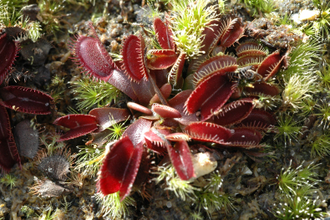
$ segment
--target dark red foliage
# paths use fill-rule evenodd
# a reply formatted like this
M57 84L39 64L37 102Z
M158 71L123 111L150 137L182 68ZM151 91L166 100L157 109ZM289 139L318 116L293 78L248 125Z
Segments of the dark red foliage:
M102 45L99 39L90 37L83 36L79 36L75 44L72 48L73 52L77 58L76 60L79 64L87 73L92 75L97 78L106 81L108 81L112 74L115 69L118 69L115 64L112 60L108 53Z
M167 23L167 19L165 23L160 19L161 18L156 17L153 22L156 35L157 39L158 42L163 49L175 49L175 44L173 40L173 34L168 22Z
M249 116L254 107L254 103L252 98L244 98L230 103L224 106L221 110L218 115L214 116L213 122L220 125L224 126L228 126L239 123L242 120Z
M0 166L3 170L8 171L17 163L20 163L20 159L12 132L7 111L4 107L0 105L0 158Z
M14 41L9 39L9 37L6 32L0 36L0 61L1 59L0 68L0 85L1 85L7 74L14 62L17 55L19 48L19 44Z
M169 50L152 50L148 51L147 57L147 61L146 63L147 67L151 70L158 70L165 69L171 66L175 63L177 59L177 55L174 50L173 50L167 49Z
M179 177L183 180L188 180L195 176L194 172L193 163L192 164L190 149L186 141L177 141L173 147L169 145L167 145L168 153L173 165L176 169L176 171Z
M119 191L121 199L122 200L128 195L135 179L140 164L141 158L143 151L143 143L141 142L137 145L134 146L132 142L128 136L120 138L122 139L113 145L111 149L111 153L110 153L104 158L103 163L101 170L101 175L99 181L100 191L105 195Z
M117 69L113 62L109 60L108 55L100 58L107 68L96 67L94 61L104 54L104 50L101 46L94 30L94 38L80 37L73 46L76 58L82 67L92 65L84 70L97 78L105 80L114 85L131 98L134 102L128 102L126 107L130 109L131 115L126 109L102 108L93 110L87 115L71 115L57 119L54 123L72 129L67 133L61 136L61 140L68 139L83 135L89 132L100 132L110 125L128 119L134 119L123 135L111 148L105 157L100 173L99 186L101 192L105 195L119 191L122 200L128 195L137 176L145 146L161 155L168 154L171 161L179 177L184 180L188 180L195 176L189 141L198 142L208 142L229 147L253 148L261 147L260 142L263 136L260 132L275 123L271 115L261 110L255 110L256 95L263 92L268 95L277 95L276 87L264 82L277 73L284 58L275 52L267 57L265 51L257 42L247 41L236 48L239 61L234 56L224 55L214 55L220 52L225 52L227 48L232 46L243 37L244 29L241 19L230 16L211 23L212 27L204 30L204 44L205 55L194 61L188 69L195 70L193 80L194 90L183 90L171 98L171 93L177 92L174 88L182 90L183 80L182 73L185 61L185 53L177 50L169 23L158 18L154 19L154 27L159 45L164 49L160 50L153 49L145 53L144 40L141 35L137 36L133 35L127 37L122 49L123 60L122 71ZM246 80L249 85L256 85L252 91L240 85L240 80ZM110 122L106 115L111 114L116 122ZM253 93L251 97L239 97L243 94ZM234 93L237 100L231 101L230 99Z
M148 78L148 76L146 68L144 64L144 40L141 35L139 36L131 35L125 40L124 45L122 50L123 60L123 64L122 68L128 76L128 77L134 81L139 82L143 77Z
M52 97L44 93L37 90L18 86L8 86L0 88L0 167L5 171L9 171L18 162L20 166L20 159L11 128L9 117L5 107L16 111L33 114L50 114L53 101ZM1 60L0 69L0 85L1 85L12 66L19 50L19 44L12 39L14 38L5 32L5 33L0 36L0 56ZM20 31L20 29L16 27L15 32Z
M26 113L43 115L41 114L50 114L51 112L52 97L40 91L29 88L18 86L8 86L0 89L0 98L1 96L0 104L8 108L14 109L14 110Z
M195 90L191 93L190 97L186 100L186 110L190 113L194 113L199 110L201 111L201 120L204 121L210 118L214 113L215 115L227 101L230 97L234 91L234 87L235 83L229 81L227 77L224 73L220 72L216 72L207 78L197 86Z
M67 140L78 137L84 135L85 135L94 131L98 128L97 119L95 116L89 115L78 114L75 114L71 115L67 115L56 119L53 123L56 125L62 126L71 129L63 135L61 135L60 139L57 141L62 141Z

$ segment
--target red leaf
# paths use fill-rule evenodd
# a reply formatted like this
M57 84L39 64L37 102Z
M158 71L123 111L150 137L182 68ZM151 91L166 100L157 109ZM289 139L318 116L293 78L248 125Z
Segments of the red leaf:
M259 145L260 142L262 138L262 134L258 131L254 129L248 128L235 128L234 131L235 131L233 135L224 143L221 143L222 145L236 147L240 147L248 149L261 147L263 146Z
M214 50L213 49L219 39L220 36L218 37L220 26L222 22L219 20L212 20L203 31L201 36L205 36L203 40L201 51L205 51L205 55L201 55L207 57L205 56L209 55L210 50ZM197 59L199 58L198 56Z
M148 76L144 61L144 41L141 35L139 37L134 35L130 35L125 41L122 49L123 63L122 68L128 76L128 77L134 81L138 82L144 77L148 78Z
M137 103L131 102L127 102L127 107L133 110L138 111L147 115L152 115L152 111L148 108L144 106Z
M0 104L8 108L14 109L14 110L26 113L37 114L51 114L51 104L53 100L52 97L40 91L29 88L18 86L8 86L0 89L0 97L3 99L0 102Z
M114 70L111 76L108 80L107 82L114 86L121 91L131 98L134 101L139 101L138 95L133 88L133 86L138 86L138 84L134 82L132 82L128 76L121 71ZM143 84L142 86L144 86Z
M191 123L191 122L198 121L196 114L189 114L189 115L184 113L184 104L187 99L190 95L192 91L190 90L184 90L176 95L171 99L168 102L170 106L176 109L180 112L181 116L180 118L175 118L175 120L184 125L187 125Z
M238 65L236 63L236 58L229 55L220 55L211 58L202 63L199 67L194 75L194 82L195 86L197 86L201 83L208 77L215 73L224 75L227 72L233 72L237 69Z
M132 142L128 136L122 138L112 146L110 152L106 156L103 161L99 182L100 189L103 194L106 195L120 191L121 201L128 195L135 180L140 164L143 151L143 144L141 143L136 146L134 146Z
M137 97L137 101L136 102L142 105L146 106L149 104L150 100L155 94L155 92L152 85L151 80L141 80L141 81L137 83L133 81L129 82L131 83L131 89L133 90Z
M180 112L174 108L173 108L169 106L156 103L155 102L152 106L152 110L161 117L164 118L180 118L181 116Z
M187 55L183 52L181 52L179 56L168 74L168 82L175 87L181 88L183 81L182 77L182 73L185 61L185 55Z
M269 113L269 112L259 109L253 109L249 116L241 122L241 125L251 128L258 129L266 129L276 124L276 121L272 114Z
M53 123L53 124L65 127L70 129L70 131L67 131L65 134L61 135L60 139L57 141L62 141L71 139L79 137L87 134L94 131L98 128L97 123L96 117L92 115L74 114L70 114L72 115L67 115L56 119Z
M264 60L259 66L256 72L263 76L265 81L267 81L267 80L278 72L281 66L284 56L281 56L279 51L275 51L264 59Z
M75 57L74 61L78 63L87 73L99 79L104 81L108 81L115 69L119 69L114 63L106 50L100 41L97 36L93 37L79 36L72 46L72 49ZM90 27L95 31L92 26Z
M127 135L130 139L132 142L134 146L136 146L142 142L144 143L145 139L144 138L144 134L148 131L150 130L152 123L153 122L142 118L140 118L137 120L127 128L123 134L123 136Z
M4 171L9 172L9 170L17 163L21 164L20 163L20 158L18 152L13 135L11 131L11 128L7 111L4 107L0 105L0 166Z
M233 87L235 84L227 79L227 76L220 72L219 74L217 73L210 76L197 86L195 90L191 94L187 100L185 104L186 109L190 114L194 113L200 109L201 113L201 120L204 121L210 118L214 114L212 113L218 112L230 97L234 91Z
M252 41L247 41L243 43L236 47L236 53L238 57L241 57L249 55L258 56L262 56L262 57L267 55L267 54L263 47L256 42Z
M192 155L191 155L189 147L186 141L179 141L175 143L174 147L170 146L172 145L167 145L168 152L172 163L179 177L183 180L188 180L195 176L194 171L194 169L192 159Z
M261 94L271 96L275 96L279 94L280 93L280 89L275 85L270 84L265 82L256 82L253 84L253 88L249 87L245 87L244 90L246 92L250 95L259 95Z
M169 26L168 22L164 23L160 18L156 17L153 22L157 40L163 49L175 49L174 46L173 38L173 34Z
M222 35L220 39L220 42L221 46L225 47L229 47L230 46L240 39L243 35L244 31L244 28L242 24L242 19L240 18L233 18L235 19L230 18L222 24L225 26L223 28L224 30Z
M214 116L213 122L220 125L225 126L227 126L238 123L247 117L251 112L254 107L253 99L251 98L245 98L230 103L224 106L220 111L218 115Z
M172 133L168 135L167 134L165 138L170 141L190 141L191 139L189 135L184 133L176 132L178 133Z
M255 55L245 55L247 56L239 57L237 60L237 64L241 67L252 66L256 69L260 63L264 60L264 58L263 56Z
M164 98L166 99L170 96L172 91L172 87L169 83L165 83L160 89L161 92ZM160 100L157 94L155 94L151 99L149 105L153 105L151 104L156 103L160 102Z
M96 118L97 123L99 127L98 126L99 129L95 132L100 132L113 125L119 122L127 120L130 116L130 113L126 110L128 109L124 109L109 107L104 107L100 108L97 108L93 109L88 113L91 115L95 116Z
M167 50L163 49L164 50L149 50L147 55L147 59L146 63L148 68L152 70L157 70L166 69L171 66L176 62L178 56L177 55L174 50L168 49Z
M14 62L19 49L19 45L13 41L8 39L7 34L5 33L0 36L0 61L1 59L0 67L0 85L1 85L6 76L7 73L10 69Z
M185 130L186 133L189 134L192 139L201 141L217 143L222 143L227 141L232 135L232 130L226 128L219 125L213 123L203 122L193 122L186 127Z
M165 141L166 141L163 136L170 133L170 131L163 129L165 130L158 130L154 128L153 128L144 134L144 135L147 145L148 148L159 154L164 154L165 150L166 150L165 145Z

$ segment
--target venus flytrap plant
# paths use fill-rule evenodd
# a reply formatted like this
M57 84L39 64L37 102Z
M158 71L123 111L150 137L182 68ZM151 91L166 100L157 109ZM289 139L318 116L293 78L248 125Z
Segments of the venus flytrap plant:
M168 155L173 167L171 172L164 172L167 176L159 180L165 179L166 187L184 200L191 193L198 190L190 183L199 175L206 175L205 170L199 172L195 165L204 162L210 171L214 167L211 161L194 161L190 148L197 142L205 142L198 147L208 149L210 142L229 147L237 147L247 149L263 147L259 144L263 136L262 132L275 123L272 114L261 110L253 111L256 103L255 98L243 96L234 101L229 100L236 90L238 80L244 78L246 70L255 71L258 78L252 76L248 80L254 85L249 92L254 94L263 93L271 95L278 95L280 89L266 82L276 74L282 66L286 57L277 50L268 55L259 43L248 39L236 48L238 57L225 55L226 49L234 45L243 37L244 29L242 19L233 15L216 18L214 6L206 8L205 1L189 1L177 3L173 15L177 17L163 21L159 18L155 18L153 24L157 40L162 49L149 49L142 35L129 35L125 41L121 52L123 59L120 66L111 59L98 37L95 29L91 26L94 37L78 36L71 46L77 63L91 76L114 85L134 101L125 103L128 108L101 107L93 109L87 114L71 114L56 119L53 124L70 129L61 135L60 141L65 141L91 133L96 137L104 137L107 128L113 125L113 121L109 116L109 112L118 124L130 118L130 123L120 139L112 145L110 151L106 151L99 174L98 185L101 192L106 195L118 192L123 201L129 194L137 177L148 175L149 161L143 159L150 150L162 156ZM193 56L200 52L199 61L204 63L193 62L199 70L193 74L191 90L181 90L186 53L185 49L180 47L179 42L174 42L176 27L182 28L181 31L198 31L202 34L198 38L203 44L203 53L199 49L189 53ZM213 200L208 187L204 195ZM257 57L258 62L251 65L251 58ZM103 157L102 154L92 161L97 161ZM237 81L229 76L237 74ZM98 145L98 140L92 139L91 142ZM223 55L216 55L218 51L222 51ZM155 70L160 70L154 78ZM178 90L172 88L178 85ZM240 122L243 126L239 127Z

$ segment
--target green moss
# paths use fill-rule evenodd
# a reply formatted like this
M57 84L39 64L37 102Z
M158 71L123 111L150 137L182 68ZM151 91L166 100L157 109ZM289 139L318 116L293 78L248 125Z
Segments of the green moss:
M318 118L320 122L319 125L323 127L323 129L328 129L330 124L330 105L328 101L329 100L321 100L321 102L320 103L316 105L316 112L314 113Z
M329 90L330 88L330 66L329 64L325 64L321 70L316 72L318 75L321 81L322 88L324 88L324 90Z
M172 164L168 164L170 165L162 166L158 166L156 172L154 172L158 177L154 179L156 183L157 184L163 181L165 186L165 190L169 190L174 192L176 196L183 200L184 202L187 198L187 197L191 198L195 197L195 193L194 190L198 190L191 183L190 181L181 180L177 175L174 168Z
M277 134L273 137L278 143L282 143L286 146L287 144L291 145L293 141L297 141L298 139L298 135L301 133L302 127L300 124L302 122L297 122L297 119L293 116L289 114L286 113L280 114L277 118L278 125L276 127Z
M261 15L261 13L270 13L274 11L275 9L275 7L274 0L241 0L250 10L251 8L252 16L258 15L257 14Z
M304 106L304 100L309 99L311 99L312 95L312 94L316 93L317 86L317 78L314 76L308 76L300 75L296 74L296 75L291 76L289 80L285 83L285 87L282 93L283 105L286 108L293 108L293 112L303 108Z
M91 109L97 107L103 107L113 102L117 102L118 99L122 93L119 90L109 83L101 81L100 82L96 81L90 80L90 78L84 77L83 79L73 82L72 83L73 87L72 91L75 97L74 99L77 100L77 105L78 111L83 111L87 112Z
M123 201L120 201L121 197L119 196L119 192L115 192L117 193L110 194L106 196L101 195L100 193L96 194L96 199L100 206L100 210L98 214L103 216L105 217L109 217L112 219L122 218L124 219L129 216L129 211L128 206L135 206L135 200L131 197L127 196Z
M312 199L306 196L290 195L288 195L284 197L283 202L282 202L278 204L273 204L276 206L274 215L278 219L284 220L303 219L320 219L320 218L325 216L325 214L320 207L320 206L321 205L316 203L317 199Z
M23 205L20 210L20 211L24 216L24 217L28 218L33 216L35 213L35 211L33 209L26 205Z
M96 177L96 175L100 168L102 164L102 161L105 155L105 148L98 148L94 146L89 145L85 145L83 146L79 146L79 151L77 154L77 159L76 163L75 170L84 175L89 176Z
M312 141L308 144L311 149L311 155L314 157L318 156L323 157L330 155L330 135L329 133L325 133L320 135L318 133L315 138L311 140Z
M117 123L107 129L111 131L111 133L106 137L109 137L109 140L118 140L126 129L128 127L126 126L125 125L127 121L126 121L122 123Z
M316 37L320 37L323 40L330 40L329 33L330 35L330 3L322 0L313 0L313 3L315 7L319 10L319 14L318 16L313 22L309 23L309 27L313 30L313 34L317 35L316 36Z
M202 47L202 42L203 38L202 33L207 24L216 18L216 6L210 6L206 7L210 1L206 0L176 0L171 2L172 6L173 6L171 14L172 18L172 24L174 35L174 40L178 48L186 53L187 57L192 58L200 55L204 53L204 52L200 50Z
M305 168L302 164L296 168L292 168L291 160L289 167L285 169L283 168L278 178L278 183L280 195L279 198L280 201L276 204L274 204L274 209L273 213L277 219L311 219L323 217L324 213L320 207L320 206L324 201L319 200L318 196L315 197L315 191L320 181L318 180L319 176L316 172L320 164L309 163Z
M27 20L23 20L23 19L21 15L20 10L23 6L27 5L28 1L29 0L0 0L0 23L4 24L7 27L16 26L14 25L19 25L20 27L24 27L27 22Z
M53 155L57 152L64 149L65 147L65 143L63 142L57 142L60 136L58 135L52 134L48 134L42 133L44 134L40 135L40 146L44 146L45 148L45 152L47 156L51 156Z
M287 169L282 168L281 172L277 178L278 182L278 185L280 192L286 195L294 194L295 195L299 194L299 196L306 195L304 194L309 194L314 191L316 186L319 182L318 178L319 176L316 172L316 171L319 166L319 164L315 165L314 163L311 163L305 167L304 168L303 163L299 166L295 168L292 167L292 161L290 161L290 165Z
M203 209L210 217L214 211L219 211L223 209L227 212L231 209L234 210L235 208L233 205L230 197L222 191L222 186L223 180L220 174L216 171L211 173L209 178L205 181L207 181L207 185L203 187L199 190L195 191L196 199L194 203L196 204L196 208L200 213Z
M7 186L9 186L10 190L11 189L14 187L15 187L17 180L18 179L14 176L10 174L5 174L0 180L0 182Z
M319 62L320 62L320 58L322 53L322 44L319 42L315 40L311 40L304 43L302 42L289 53L289 58L290 64L286 70L278 74L278 75L282 75L285 80L287 81L294 75L302 75L313 76L315 73L315 69Z
M36 21L34 22L29 23L28 28L28 34L30 39L34 42L36 42L41 36L41 30L42 30L41 26L39 22Z

